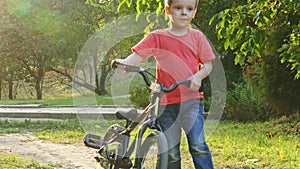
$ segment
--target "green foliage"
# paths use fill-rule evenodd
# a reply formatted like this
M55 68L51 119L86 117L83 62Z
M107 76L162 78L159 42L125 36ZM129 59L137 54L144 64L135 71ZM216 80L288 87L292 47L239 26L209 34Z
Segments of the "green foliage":
M299 1L292 1L284 0L280 1L270 0L265 0L253 1L249 0L244 4L240 4L235 7L230 7L221 11L212 18L210 24L216 26L217 36L223 43L223 48L227 51L232 51L235 56L235 64L239 64L243 66L244 70L244 75L259 97L262 104L271 107L279 114L283 114L290 115L300 110L296 103L299 98L299 79L299 64L300 59L299 50L299 26L300 14L298 10L300 3Z
M132 12L134 9L137 13L148 12L154 12L159 13L163 11L164 9L164 1L162 0L138 0L134 2L135 1L129 0L120 0L120 4L119 5L118 10L122 12L122 10L126 10L126 8L133 8Z
M279 114L284 115L290 115L299 111L300 109L299 101L300 97L300 80L294 79L296 72L291 72L287 62L282 63L280 53L277 52L277 49L283 44L282 40L289 34L289 29L285 29L287 27L277 26L270 30L269 42L265 44L266 49L261 53L263 55L260 57L253 57L248 60L248 64L245 69L244 74L245 79L254 87L258 94L265 104L270 106L274 108ZM282 22L279 20L273 23L278 24Z
M300 21L297 26L296 24L293 28L294 28L291 33L287 36L289 37L282 46L278 50L281 54L281 63L287 63L288 67L290 67L291 70L294 75L295 73L295 79L299 79L300 77L300 35Z
M232 90L228 91L226 99L226 105L225 110L223 115L223 119L230 120L245 121L249 121L266 120L275 115L276 115L275 111L270 107L266 106L266 104L261 100L259 96L253 88L248 84L244 82L245 83L236 84L235 88Z
M247 4L243 4L236 7L225 9L218 13L212 18L210 23L216 25L217 34L218 38L224 40L224 44L223 48L226 50L233 50L236 56L235 61L236 64L244 65L249 58L257 57L261 57L262 53L266 48L266 43L270 41L270 29L277 27L283 27L290 32L288 36L281 39L281 42L286 42L281 48L279 46L275 52L280 48L280 50L283 54L282 62L289 62L291 71L296 71L295 78L299 78L300 67L299 66L299 45L296 44L299 42L299 20L300 12L296 9L299 9L300 3L299 1L294 1L284 0L280 1L270 0L262 0L256 1L248 0Z
M61 1L57 0L53 1L43 1L37 0L29 1L25 0L15 2L10 0L6 1L1 1L1 26L2 33L0 35L3 40L1 43L0 58L5 61L1 63L1 69L0 71L3 88L8 80L17 82L26 78L26 83L32 83L36 90L37 99L42 99L42 91L43 79L49 68L57 66L65 68L65 71L70 69L69 65L74 64L77 53L86 40L88 34L91 34L91 26L87 24L83 24L82 20L89 20L89 15L84 14L93 11L83 5L83 1ZM8 79L2 77L4 77L11 77Z
M281 115L290 115L295 113L300 110L299 99L300 101L300 80L294 80L292 75L287 67L286 63L282 64L279 57L275 55L271 52L272 53L265 53L263 57L259 58L258 57L256 61L252 61L252 64L247 66L245 73L245 77L248 82L252 85L261 99L263 104L268 105L272 107ZM276 43L272 43L273 46ZM269 48L272 50L272 47Z
M131 103L136 106L139 107L145 108L150 102L149 103L150 95L150 91L143 81L140 78L139 81L134 82L132 86L131 86L129 90L130 98Z

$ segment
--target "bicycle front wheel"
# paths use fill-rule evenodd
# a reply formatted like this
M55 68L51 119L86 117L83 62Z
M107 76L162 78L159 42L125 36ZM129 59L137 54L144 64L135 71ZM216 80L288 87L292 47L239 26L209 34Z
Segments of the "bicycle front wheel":
M165 136L162 132L158 131L154 131L148 136L146 138L142 144L141 149L141 158L142 156L141 163L141 169L165 169L167 168L168 160L168 145L167 140Z

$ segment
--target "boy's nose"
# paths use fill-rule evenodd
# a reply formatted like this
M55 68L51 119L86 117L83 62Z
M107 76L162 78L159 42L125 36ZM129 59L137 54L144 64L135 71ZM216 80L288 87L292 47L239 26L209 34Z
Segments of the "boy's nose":
M182 11L182 15L187 15L187 9L183 8Z

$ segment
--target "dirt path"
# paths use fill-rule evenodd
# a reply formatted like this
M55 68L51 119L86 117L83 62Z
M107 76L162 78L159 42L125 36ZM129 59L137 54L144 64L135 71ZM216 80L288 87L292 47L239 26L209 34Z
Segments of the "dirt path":
M96 150L91 149L86 147L82 144L56 144L42 140L37 139L36 137L31 134L7 134L9 135L0 136L0 152L8 152L15 155L26 158L35 160L42 164L60 164L62 167L59 169L95 169L95 162L94 158Z

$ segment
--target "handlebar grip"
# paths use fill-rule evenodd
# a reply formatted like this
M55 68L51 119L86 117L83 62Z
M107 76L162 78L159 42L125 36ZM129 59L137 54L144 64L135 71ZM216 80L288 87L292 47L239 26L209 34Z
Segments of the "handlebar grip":
M125 71L132 72L140 72L141 69L139 68L141 67L129 65L125 65Z
M116 69L120 63L121 62L119 62L115 60L114 59L111 63L111 67L112 69Z
M114 60L111 62L111 66L113 69L118 68L118 65L124 66L124 70L128 72L140 72L141 70L141 68L137 66L132 65L128 65L117 61L118 60Z
M202 80L201 85L201 86L198 91L201 92L203 92L205 87L205 85ZM182 83L183 84L185 85L189 88L191 84L191 82L192 81L188 80Z
M189 80L185 81L182 83L182 84L189 88L191 85L191 81Z

